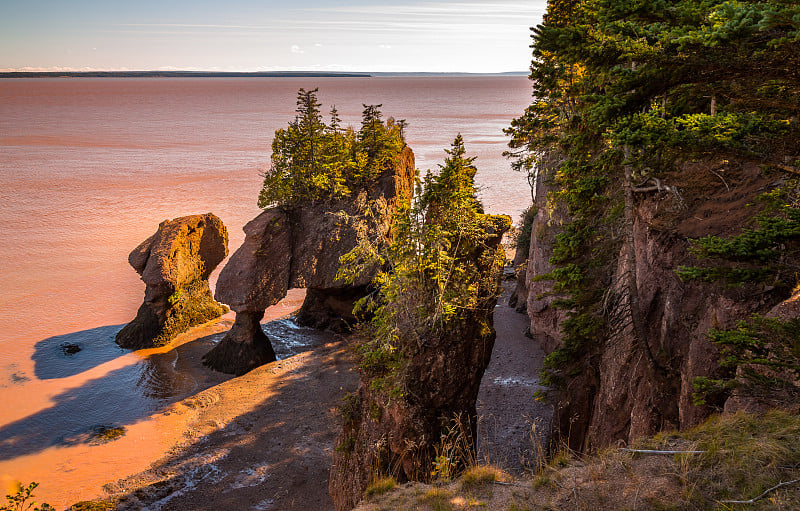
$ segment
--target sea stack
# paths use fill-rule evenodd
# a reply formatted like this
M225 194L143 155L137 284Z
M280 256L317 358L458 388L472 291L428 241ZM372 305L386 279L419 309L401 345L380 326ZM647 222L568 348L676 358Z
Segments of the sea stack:
M146 284L145 297L135 319L118 332L115 340L122 348L137 349L150 348L167 344L176 336L192 327L217 318L228 311L226 307L214 301L209 288L208 276L228 254L228 233L221 220L211 213L201 215L193 215L163 221L156 232L132 251L128 261Z
M236 313L235 324L218 345L203 357L203 363L216 370L231 374L243 374L256 367L276 360L275 353L269 340L262 330L260 323L266 308L276 303L287 294L292 251L292 243L287 215L277 207L265 211L244 226L245 240L241 247L233 254L221 272L216 287L216 299L228 304Z
M362 236L372 239L391 237L392 221L400 201L411 197L415 175L414 152L406 145L369 188L352 197L336 200L267 209L244 227L245 240L220 273L216 289L216 299L229 305L237 314L234 326L218 345L203 357L204 364L218 371L240 375L275 359L274 350L259 324L267 307L276 303L292 288L308 288L307 297L296 319L299 324L322 329L345 330L357 320L352 313L354 303L370 292L369 285L378 267L359 275L352 283L337 280L341 257L355 248ZM353 220L364 216L365 211L372 212L368 222Z

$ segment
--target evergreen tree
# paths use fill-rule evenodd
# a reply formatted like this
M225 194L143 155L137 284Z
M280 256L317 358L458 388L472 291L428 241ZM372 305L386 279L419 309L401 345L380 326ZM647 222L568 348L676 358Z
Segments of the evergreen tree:
M277 130L272 144L271 168L264 174L264 180L258 203L260 207L295 204L301 202L319 202L347 197L358 191L369 187L404 146L399 128L392 123L383 123L378 104L366 107L361 129L357 134L352 128L342 129L340 117L335 106L331 109L331 125L325 125L320 113L321 105L316 96L318 89L306 90L301 88L297 95L295 119L289 122L287 128Z
M457 210L468 210L483 213L482 207L476 196L475 175L477 170L473 163L476 157L472 156L468 157L461 134L459 133L451 144L451 149L444 149L448 156L444 159L444 165L440 164L438 175L427 174L425 178L425 188L421 198L421 203L426 209L426 215L429 221L441 223L443 214Z
M615 264L613 255L622 253L632 264L633 201L641 183L658 182L688 159L719 157L742 158L798 173L797 146L800 132L800 5L790 1L677 0L673 1L551 0L542 24L532 29L533 59L531 70L534 101L507 131L513 167L533 175L545 169L553 175L551 201L563 205L570 218L555 241L553 256L555 291L569 294L559 304L569 312L564 325L564 347L548 358L551 375L569 373L568 364L590 355L591 347L612 329L602 300ZM650 350L637 325L635 282L628 282L628 317L654 371L665 369L666 363Z

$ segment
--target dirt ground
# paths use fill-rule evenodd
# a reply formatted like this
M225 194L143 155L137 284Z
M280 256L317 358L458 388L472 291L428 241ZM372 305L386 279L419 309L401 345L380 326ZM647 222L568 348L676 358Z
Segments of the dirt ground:
M479 460L495 465L512 474L519 474L534 468L542 458L547 442L547 434L553 406L535 400L534 393L542 388L539 384L539 372L542 367L544 353L536 342L524 335L530 319L508 306L508 299L514 287L514 281L506 280L503 284L503 291L494 312L494 324L497 334L491 361L483 377L478 397L477 409L479 418L478 442Z
M355 389L358 377L353 355L345 340L326 332L306 333L307 351L261 367L241 377L227 380L177 403L164 413L164 424L182 427L181 439L166 456L154 463L148 470L105 486L110 497L119 499L118 509L179 510L226 509L281 510L327 510L333 508L328 492L328 474L333 446L341 425L337 407L345 393ZM498 335L491 363L484 376L478 406L480 416L479 449L482 458L517 474L534 463L544 442L540 438L549 417L547 408L534 402L533 392L538 389L538 373L543 355L534 342L523 334L527 319L506 305L513 283L506 281L494 318ZM197 363L204 350L185 354L183 364Z

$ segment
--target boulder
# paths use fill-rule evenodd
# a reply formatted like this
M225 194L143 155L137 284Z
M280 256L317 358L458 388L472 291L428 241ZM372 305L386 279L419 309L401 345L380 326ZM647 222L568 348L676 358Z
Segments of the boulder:
M288 289L290 265L292 257L292 240L288 216L281 210L274 208L263 212L244 226L245 239L241 247L234 253L221 271L216 285L215 298L237 312L262 312L268 307L275 304L285 296Z
M211 213L201 215L192 215L162 222L156 232L131 252L129 261L146 285L144 302L139 308L136 318L117 333L116 341L122 348L141 349L164 345L168 343L176 336L194 326L217 318L227 312L226 308L213 300L208 283L208 276L226 256L228 238L227 231L221 220Z

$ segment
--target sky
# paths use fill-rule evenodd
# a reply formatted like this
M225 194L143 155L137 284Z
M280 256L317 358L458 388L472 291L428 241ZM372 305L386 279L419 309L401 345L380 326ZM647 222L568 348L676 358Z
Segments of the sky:
M539 23L546 7L546 0L471 0L449 1L388 0L311 0L307 1L245 0L0 0L0 70L60 71L67 70L165 70L266 71L289 70L383 72L496 72L525 71L530 64L529 28Z

